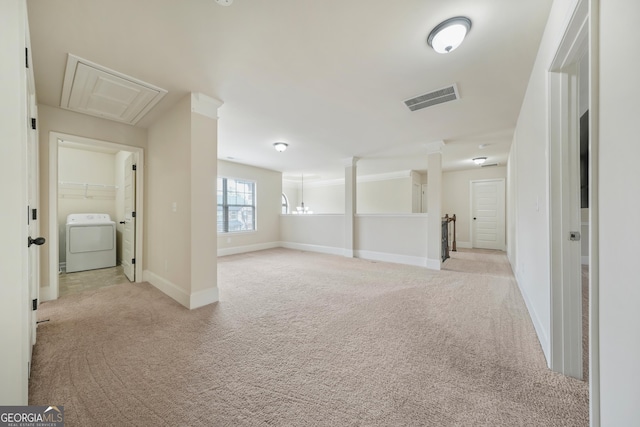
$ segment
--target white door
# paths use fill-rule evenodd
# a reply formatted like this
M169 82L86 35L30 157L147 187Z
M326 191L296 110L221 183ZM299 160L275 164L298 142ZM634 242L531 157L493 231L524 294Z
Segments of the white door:
M419 183L413 183L412 190L412 213L420 213L421 211L421 204L422 200L421 193L421 187Z
M427 193L427 184L423 184L421 185L422 191L421 197L422 203L421 211L422 213L426 213L428 212Z
M27 253L29 298L31 308L29 316L29 352L28 359L30 371L33 346L36 342L37 310L39 299L40 276L39 261L39 246L43 244L45 239L39 236L39 219L40 215L39 204L38 169L38 139L37 120L37 109L35 97L35 86L31 69L27 67L27 111L28 123L26 159L27 169L27 198L28 202L27 211L27 223L28 249ZM28 58L30 63L32 58Z
M472 247L476 248L505 250L505 188L504 180L471 181L471 195L472 219L471 223L472 231Z
M123 250L122 263L125 275L131 282L135 282L135 244L136 214L135 209L136 190L135 186L136 178L136 166L133 158L135 154L130 154L125 161L124 182L124 207L125 215L123 237Z

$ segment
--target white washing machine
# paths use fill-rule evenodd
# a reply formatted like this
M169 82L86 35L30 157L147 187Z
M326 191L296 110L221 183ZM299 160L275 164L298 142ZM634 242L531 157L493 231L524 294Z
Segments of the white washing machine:
M66 225L66 273L110 267L116 266L116 226L108 214L86 213L68 215Z

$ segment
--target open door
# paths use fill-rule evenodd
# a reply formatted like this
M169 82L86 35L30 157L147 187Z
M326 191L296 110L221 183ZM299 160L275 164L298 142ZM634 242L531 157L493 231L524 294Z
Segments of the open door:
M38 154L37 107L36 105L35 84L32 69L27 67L27 112L28 120L26 160L27 184L27 243L28 247L27 256L27 267L30 308L29 317L29 341L28 364L30 373L33 346L36 342L37 310L39 299L40 278L39 257L39 246L45 243L45 239L39 236L39 197ZM27 57L27 62L31 63L31 58ZM29 36L27 31L27 41Z
M136 214L135 199L136 201L136 165L134 161L134 154L130 154L125 161L124 192L124 208L125 214L123 238L123 250L122 263L125 275L131 282L135 282L135 256Z

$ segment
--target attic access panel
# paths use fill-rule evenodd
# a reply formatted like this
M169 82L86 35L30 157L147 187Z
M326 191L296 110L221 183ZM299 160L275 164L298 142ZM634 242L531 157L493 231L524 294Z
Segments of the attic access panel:
M161 88L104 67L73 55L69 54L66 69L60 107L70 110L98 117L134 125L146 114L163 98L167 91Z

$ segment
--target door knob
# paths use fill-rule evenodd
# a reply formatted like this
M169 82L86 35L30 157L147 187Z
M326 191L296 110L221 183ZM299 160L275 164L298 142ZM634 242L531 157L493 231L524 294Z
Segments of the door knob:
M474 217L473 220L476 220L476 217Z
M28 238L28 247L29 247L33 244L40 246L40 245L44 244L46 240L45 239L44 237L39 237L35 239L32 239L30 235Z
M126 221L121 221L118 223L122 224L126 224Z

